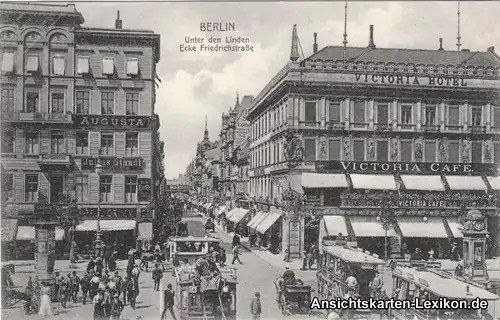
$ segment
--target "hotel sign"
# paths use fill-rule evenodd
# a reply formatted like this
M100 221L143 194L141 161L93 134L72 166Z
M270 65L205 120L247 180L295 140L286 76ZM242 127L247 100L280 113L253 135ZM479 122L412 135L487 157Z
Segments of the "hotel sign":
M320 161L316 163L316 170L321 171L341 171L367 173L418 173L432 173L439 174L443 173L450 174L461 174L478 173L495 174L497 170L496 166L492 164L460 163L440 163L436 162L430 163L400 162L373 162L365 161L361 162L357 161Z
M443 86L464 87L468 87L467 79L462 78L446 77L436 76L438 77L421 77L404 75L370 74L356 74L355 77L356 82L382 84L416 85L433 86Z
M102 128L119 129L149 129L151 121L150 117L140 116L107 115L75 115L73 119L76 126L98 127Z
M141 158L135 157L137 158L104 158L86 157L82 157L81 168L83 170L94 170L95 166L99 163L102 165L104 170L142 170L144 165L144 160Z

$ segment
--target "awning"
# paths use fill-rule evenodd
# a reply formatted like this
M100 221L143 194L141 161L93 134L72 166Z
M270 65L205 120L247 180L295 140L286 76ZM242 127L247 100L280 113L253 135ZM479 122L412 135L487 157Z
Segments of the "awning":
M271 211L256 228L256 231L262 234L263 234L281 217L283 213L280 209L280 211L276 210L271 210Z
M441 175L401 175L401 178L406 189L409 190L434 191L445 191L445 188L441 179Z
M426 222L422 217L399 217L397 220L402 233L403 237L418 238L448 238L447 233L441 217L428 217Z
M239 211L239 208L236 207L232 209L226 214L226 218L228 219L237 212Z
M349 187L345 174L329 174L307 173L303 173L301 176L301 183L302 187L307 188L345 188Z
M381 175L371 174L350 174L350 176L354 189L362 189L385 190L397 190L397 185L396 187L395 179L393 175L387 175L379 174Z
M136 220L100 220L100 227L101 231L113 231L130 230L134 230L136 225ZM80 224L76 227L76 231L97 231L97 220L85 220Z
M462 229L462 225L461 224L456 217L448 217L446 218L449 228L451 229L452 233L455 238L463 238L463 234L461 230Z
M251 211L246 209L240 208L239 211L232 215L229 219L231 221L235 223L238 223Z
M348 235L345 218L344 216L323 216L323 222L325 229L326 233L325 236L338 236L340 232L344 237Z
M217 209L216 216L217 217L221 215L221 214L227 210L227 207L225 206L221 206Z
M385 232L382 222L378 220L373 216L354 216L349 218L356 237L385 237ZM397 234L392 226L387 231L387 236L392 237L397 236Z
M452 190L477 190L486 191L487 189L486 185L483 180L481 176L445 176L451 191Z
M36 234L34 226L19 226L18 228L16 240L35 240L35 234ZM55 241L59 241L63 240L64 236L64 230L61 228L56 228L55 231Z
M247 223L247 227L254 229L255 229L255 226L262 221L266 213L262 211L260 211Z
M17 219L2 219L1 222L1 241L13 241L16 233L17 223Z
M493 190L500 190L500 177L487 177L488 181L490 185Z

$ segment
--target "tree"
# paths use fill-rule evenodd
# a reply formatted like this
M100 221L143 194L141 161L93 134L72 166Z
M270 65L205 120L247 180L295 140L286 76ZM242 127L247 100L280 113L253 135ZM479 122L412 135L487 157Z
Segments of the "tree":
M74 237L74 229L79 222L79 211L76 204L76 200L71 192L66 192L60 196L57 202L60 205L57 210L57 218L61 226L64 231L64 250L66 253L66 250L70 251L70 257L73 258L71 252L72 244Z

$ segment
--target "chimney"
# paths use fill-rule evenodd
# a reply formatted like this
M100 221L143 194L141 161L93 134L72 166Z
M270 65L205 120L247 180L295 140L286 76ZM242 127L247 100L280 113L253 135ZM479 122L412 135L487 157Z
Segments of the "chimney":
M439 49L437 49L441 51L444 50L443 47L443 38L439 38Z
M317 53L318 49L317 38L317 34L316 31L313 35L314 39L313 49L313 53Z
M495 47L493 46L489 47L487 49L488 52L493 53L495 52Z
M297 28L296 24L293 25L292 38L291 51L290 56L290 60L295 62L296 61L299 59L298 43Z
M372 49L375 49L376 47L374 43L374 34L373 36L374 30L374 26L372 25L370 25L370 32L369 43L368 47Z
M120 11L117 11L117 19L115 21L115 28L118 29L122 29L122 20L120 18Z

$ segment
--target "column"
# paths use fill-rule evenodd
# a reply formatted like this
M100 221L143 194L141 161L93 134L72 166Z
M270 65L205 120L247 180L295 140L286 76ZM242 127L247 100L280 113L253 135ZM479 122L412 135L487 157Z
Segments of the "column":
M53 291L54 279L55 251L55 227L58 222L52 222L38 221L34 223L35 227L35 272L36 276L40 282L45 282L49 283Z

